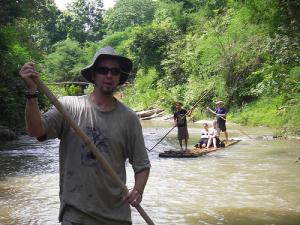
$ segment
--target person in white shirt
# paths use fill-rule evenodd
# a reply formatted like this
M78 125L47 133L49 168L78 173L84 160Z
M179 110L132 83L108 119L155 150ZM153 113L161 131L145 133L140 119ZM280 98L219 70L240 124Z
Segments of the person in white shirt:
M209 134L208 123L204 122L203 125L203 129L201 129L201 137L196 146L198 148L205 148L207 145L209 137Z
M218 127L217 129L217 121L214 120L212 123L212 127L210 128L209 129L209 136L206 148L207 149L211 147L211 145L213 145L213 149L215 149L219 146L219 142L220 142L219 138L220 132Z

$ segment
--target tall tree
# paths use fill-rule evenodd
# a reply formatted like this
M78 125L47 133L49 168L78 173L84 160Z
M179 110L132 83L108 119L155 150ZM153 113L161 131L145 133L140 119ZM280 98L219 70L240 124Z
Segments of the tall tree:
M45 18L49 19L49 15L56 10L54 0L33 0L11 1L0 1L0 84L0 108L2 109L0 115L0 125L6 125L13 129L22 126L24 118L24 104L25 104L23 83L20 79L18 73L21 65L25 62L31 60L37 61L41 58L42 52L39 48L41 41L48 39L47 32L42 35L38 31L39 28L44 30L45 22ZM39 101L41 102L43 107L44 101Z
M68 34L68 37L81 43L88 41L96 41L101 39L104 34L102 13L103 15L103 4L101 0L77 0L71 4L67 6L67 10L64 13L62 17L60 17L60 22L59 24L60 30L66 30Z
M150 0L118 0L113 8L107 11L104 18L106 23L108 32L111 33L118 31L123 31L126 29L124 28L151 23L153 19L155 9L155 5L154 1Z

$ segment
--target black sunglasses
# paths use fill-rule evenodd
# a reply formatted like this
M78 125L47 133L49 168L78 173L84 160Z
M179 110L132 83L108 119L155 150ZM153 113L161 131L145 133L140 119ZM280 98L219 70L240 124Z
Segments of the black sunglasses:
M121 69L120 68L116 68L100 67L96 67L95 70L95 72L103 75L107 75L109 72L110 70L111 74L111 75L116 76L120 75L121 71Z

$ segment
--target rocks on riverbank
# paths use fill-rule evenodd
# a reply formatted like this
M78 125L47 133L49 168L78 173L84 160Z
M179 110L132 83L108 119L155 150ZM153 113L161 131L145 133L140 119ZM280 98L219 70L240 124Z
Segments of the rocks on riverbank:
M8 127L0 125L0 141L8 141L15 140L17 139L17 135L16 132L13 131L8 128Z

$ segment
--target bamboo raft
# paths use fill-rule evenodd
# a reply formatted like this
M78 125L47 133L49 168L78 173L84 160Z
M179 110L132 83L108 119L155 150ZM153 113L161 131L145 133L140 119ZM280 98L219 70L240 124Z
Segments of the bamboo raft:
M221 150L235 144L239 142L241 140L230 140L227 142L225 142L225 146L220 148L211 148L207 149L203 148L195 148L191 150L183 151L177 150L173 150L165 151L161 153L159 153L159 157L166 158L196 158L207 154L216 151Z

